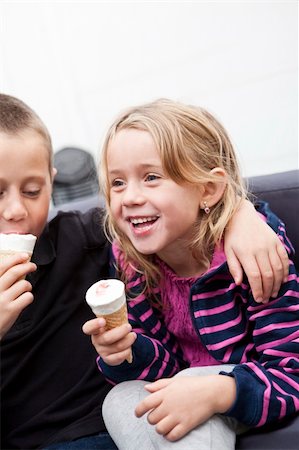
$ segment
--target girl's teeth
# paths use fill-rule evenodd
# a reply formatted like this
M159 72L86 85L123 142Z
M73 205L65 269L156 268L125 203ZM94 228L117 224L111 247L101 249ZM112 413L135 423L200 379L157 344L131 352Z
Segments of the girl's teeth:
M157 218L157 216L153 217L143 218L134 219L131 219L131 223L133 224L137 224L144 223L158 219Z

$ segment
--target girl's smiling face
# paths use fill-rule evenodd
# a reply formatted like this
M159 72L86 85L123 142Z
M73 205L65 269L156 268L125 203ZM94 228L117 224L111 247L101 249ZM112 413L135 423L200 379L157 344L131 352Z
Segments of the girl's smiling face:
M172 267L177 259L188 258L190 257L186 248L192 234L194 224L198 217L201 196L199 187L188 184L178 184L165 173L157 148L149 132L132 128L119 130L109 143L107 154L107 162L110 191L110 207L111 213L119 228L129 238L136 250L145 255L156 254Z

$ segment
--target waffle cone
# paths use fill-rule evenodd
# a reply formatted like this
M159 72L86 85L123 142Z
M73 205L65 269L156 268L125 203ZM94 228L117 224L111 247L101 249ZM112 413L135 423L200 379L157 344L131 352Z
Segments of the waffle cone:
M101 317L104 317L106 321L106 330L109 330L126 323L128 322L126 303L124 303L119 310L107 315L101 315Z
M98 316L98 317L102 317L105 319L106 323L106 330L109 330L121 325L128 323L127 307L125 302L119 310L118 310L111 314ZM132 361L132 352L127 359L127 360L130 364Z

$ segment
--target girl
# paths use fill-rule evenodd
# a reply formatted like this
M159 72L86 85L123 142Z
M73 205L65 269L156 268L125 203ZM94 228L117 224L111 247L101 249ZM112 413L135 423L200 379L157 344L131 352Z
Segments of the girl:
M119 449L152 449L160 448L191 449L234 449L235 433L276 420L299 410L298 305L298 278L291 262L287 279L280 289L278 296L269 303L256 303L247 279L237 286L229 272L223 248L223 237L230 220L246 197L235 154L227 133L218 121L205 110L166 100L160 100L128 111L113 124L105 141L102 158L103 183L107 205L107 227L112 238L116 265L127 287L129 319L131 323L106 332L104 318L96 319L85 324L84 331L92 336L93 343L99 354L98 367L113 383L132 380L114 387L105 401L103 413L107 427ZM280 236L290 255L293 249L285 236L283 224L261 203L260 214ZM125 362L132 347L133 363ZM156 381L151 384L139 380Z

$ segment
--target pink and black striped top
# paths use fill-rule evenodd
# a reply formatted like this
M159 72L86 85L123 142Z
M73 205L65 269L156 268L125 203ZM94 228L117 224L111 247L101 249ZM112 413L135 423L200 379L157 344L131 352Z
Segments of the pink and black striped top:
M192 281L186 292L186 302L197 336L199 347L203 345L210 358L219 362L236 364L234 371L226 375L235 377L237 388L237 399L227 414L250 426L259 426L272 422L299 411L299 278L293 263L290 260L288 280L281 287L277 297L266 304L258 304L254 301L247 278L239 287L235 284L225 261L220 261L199 279ZM176 336L178 330L168 329L171 319L155 307L151 298L144 293L145 281L144 276L136 272L127 286L130 297L128 301L129 319L137 336L133 349L133 364L125 362L118 366L107 366L99 356L98 361L99 368L110 382L116 383L127 380L140 379L152 381L165 377L170 377L192 363L185 347L180 345L180 336ZM292 246L286 237L283 223L263 203L262 210L269 224L284 242L290 256L292 252ZM161 286L156 286L155 296L161 299Z

